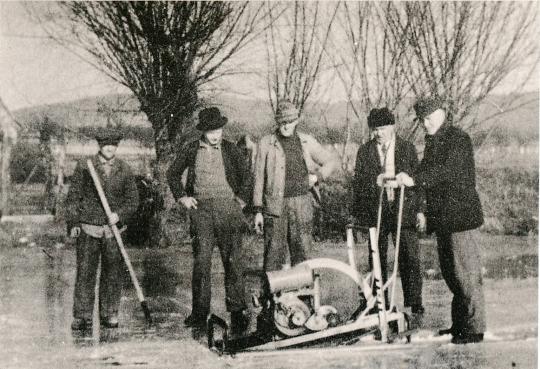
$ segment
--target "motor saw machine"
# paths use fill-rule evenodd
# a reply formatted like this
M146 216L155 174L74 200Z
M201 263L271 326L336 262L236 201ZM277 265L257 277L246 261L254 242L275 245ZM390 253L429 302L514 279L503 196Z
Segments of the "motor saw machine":
M397 271L396 266L387 282L383 285L378 244L381 207L376 228L369 228L370 248L373 264L372 270L364 276L358 271L355 257L354 226L348 225L346 229L348 258L348 263L328 258L320 258L310 259L292 267L285 266L282 270L265 272L261 271L249 271L245 273L246 280L258 281L257 288L251 288L250 317L256 317L255 329L249 329L245 336L231 336L228 324L218 316L211 314L207 321L208 347L216 352L233 354L246 351L272 350L306 346L314 344L337 344L357 342L362 336L373 335L378 341L390 343L403 336L409 343L412 331L409 330L408 317L405 313L398 310L394 300L394 294ZM343 288L339 285L335 285L335 280L326 280L323 276L329 272L351 281L355 289L354 293L356 307L353 312L341 311L331 304L322 304L322 291ZM402 185L400 196L394 264L397 263L399 251L399 237L403 204L404 187ZM391 291L390 301L385 301L385 291ZM386 180L381 190L393 184Z

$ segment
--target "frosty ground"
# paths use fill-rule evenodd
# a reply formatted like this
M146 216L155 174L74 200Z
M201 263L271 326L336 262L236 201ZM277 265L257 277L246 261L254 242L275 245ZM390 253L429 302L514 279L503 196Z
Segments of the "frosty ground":
M0 253L0 368L101 368L111 366L131 368L305 368L537 368L537 237L482 236L482 246L488 325L485 343L463 346L451 345L448 337L435 337L433 331L450 325L449 312L450 293L439 276L434 257L434 246L431 240L422 241L425 275L423 296L427 312L423 326L410 343L381 344L368 338L352 346L242 354L235 357L219 356L207 350L204 339L193 339L190 330L183 327L183 319L189 314L191 299L190 287L191 249L188 243L165 249L128 249L145 292L156 324L150 327L146 325L127 274L125 278L120 317L121 328L117 330L100 330L97 323L89 334L73 334L70 329L73 287L75 272L75 254L72 246L64 244L59 225L43 224L2 225ZM213 309L219 315L226 316L223 304L222 269L215 253L214 272ZM327 256L346 261L345 243L317 243L314 252L317 256ZM253 239L249 243L252 252L246 254L246 261L256 268L260 254L261 242ZM335 283L336 288L326 298L348 300L352 295L346 284ZM360 245L359 250L360 270L365 270L365 255Z

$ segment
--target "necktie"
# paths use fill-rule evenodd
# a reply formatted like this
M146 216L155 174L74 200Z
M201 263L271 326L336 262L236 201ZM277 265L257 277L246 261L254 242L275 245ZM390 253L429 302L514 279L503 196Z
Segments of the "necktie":
M390 143L387 143L382 145L381 150L382 148L383 160L383 169L385 173L387 172L387 168L388 154ZM389 202L393 202L394 200L394 189L392 188L386 187L387 198Z

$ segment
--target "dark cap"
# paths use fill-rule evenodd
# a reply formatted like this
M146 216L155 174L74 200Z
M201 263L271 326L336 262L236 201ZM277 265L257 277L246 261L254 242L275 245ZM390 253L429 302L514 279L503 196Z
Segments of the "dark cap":
M395 125L395 120L394 116L388 108L384 107L379 109L375 108L370 111L368 118L368 127L372 129L383 126L391 125Z
M209 131L218 129L222 127L226 124L228 120L225 116L221 115L220 110L216 107L209 107L211 108L206 108L200 111L198 117L200 122L196 126L197 129L201 131Z
M117 130L113 129L105 129L100 131L95 135L95 139L97 140L99 146L105 146L109 145L118 146L119 142L122 140L123 136L121 132Z
M418 99L414 105L414 109L417 117L417 119L423 120L427 116L431 114L435 111L439 109L444 109L444 102L442 98L438 97L425 97Z

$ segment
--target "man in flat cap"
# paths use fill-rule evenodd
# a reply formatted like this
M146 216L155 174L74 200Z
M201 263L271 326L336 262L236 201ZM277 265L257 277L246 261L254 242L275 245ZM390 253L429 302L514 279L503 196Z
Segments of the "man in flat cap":
M453 294L451 309L452 328L441 330L439 334L452 334L452 343L461 344L473 343L482 341L486 325L480 253L477 241L477 228L483 224L483 213L476 187L474 154L471 139L464 131L453 125L448 116L443 101L439 97L419 99L414 106L417 118L423 125L426 132L424 157L417 171L412 176L400 172L397 177L398 181L408 186L422 187L426 192L427 204L428 233L436 234L441 271L446 283Z
M327 150L313 137L296 129L300 118L297 108L288 101L278 101L275 119L278 126L275 132L263 137L260 141L255 162L254 175L253 208L255 214L255 226L258 233L264 233L264 255L263 268L267 271L280 270L285 264L294 265L304 261L311 247L313 211L312 196L309 192L317 182L325 179L340 165L337 157Z
M216 245L219 249L225 272L226 307L231 314L232 333L240 334L247 328L248 320L245 310L242 258L242 234L244 223L242 211L248 197L249 175L244 155L236 145L222 138L223 127L228 121L215 106L199 111L199 122L196 128L202 132L201 138L188 144L178 154L168 171L168 182L174 198L188 210L191 221L191 232L194 237L192 246L194 258L192 281L192 312L184 321L186 326L197 329L205 327L207 316L210 312L211 302L211 261L213 249ZM187 181L184 187L182 175L187 169Z
M383 185L383 179L393 179L397 173L402 172L412 174L417 169L418 160L415 148L413 144L396 135L395 130L395 118L391 111L385 107L372 109L368 117L368 125L372 133L372 139L360 147L357 155L355 173L353 185L353 200L352 213L360 226L365 228L376 227L380 192ZM424 199L421 193L413 188L405 190L402 218L402 224L398 265L403 289L405 307L410 307L415 323L419 323L424 311L422 300L422 276L418 241L416 229L423 230L426 222L423 212L424 206ZM382 270L383 284L387 279L387 260L388 238L391 233L395 244L397 227L399 200L399 189L386 187L383 192L381 227L378 242ZM369 261L372 266L371 251Z
M74 294L73 314L74 318L71 328L75 330L91 329L95 294L94 292L98 265L101 258L101 268L99 292L99 312L101 325L107 328L118 328L118 315L121 293L123 262L107 218L85 160L78 163L74 172L66 201L66 220L68 234L73 238L77 238L76 253L77 270ZM125 225L138 207L138 193L136 183L129 165L115 156L118 145L122 137L119 132L112 130L99 131L95 137L100 148L98 154L91 158L112 211L111 223L116 224L121 232L126 229Z

